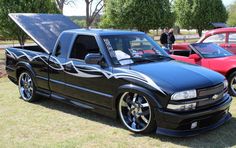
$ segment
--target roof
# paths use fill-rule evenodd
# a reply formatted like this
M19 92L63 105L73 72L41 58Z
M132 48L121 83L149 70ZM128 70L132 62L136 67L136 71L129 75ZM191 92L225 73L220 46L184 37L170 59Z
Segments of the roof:
M234 27L231 27L227 28L220 28L211 30L205 33L205 36L208 36L214 34L221 33L225 33L236 32L236 28Z
M131 34L135 34L135 35L139 34L141 35L146 33L137 31L124 30L108 29L70 29L72 30L68 30L64 32L69 32L79 34L83 34L98 35L120 35Z

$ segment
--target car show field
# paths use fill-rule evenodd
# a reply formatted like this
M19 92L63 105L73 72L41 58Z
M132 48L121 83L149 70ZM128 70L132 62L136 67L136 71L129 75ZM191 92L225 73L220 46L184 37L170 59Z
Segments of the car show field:
M101 0L47 0L39 1L29 0L13 1L0 0L0 134L0 148L161 148L236 148L236 10L236 0L216 0L212 1L194 0L160 0L148 1L133 0L125 1L117 0L113 1Z
M125 129L118 120L111 119L86 110L45 98L35 103L29 103L22 101L19 97L19 93L16 85L12 84L6 77L0 78L0 85L5 87L0 88L0 143L0 147L60 147L128 147L151 147L200 147L236 147L236 102L234 98L230 110L232 114L232 119L224 125L216 130L201 134L197 136L184 138L175 138L157 135L154 133L146 135L139 134L135 134Z

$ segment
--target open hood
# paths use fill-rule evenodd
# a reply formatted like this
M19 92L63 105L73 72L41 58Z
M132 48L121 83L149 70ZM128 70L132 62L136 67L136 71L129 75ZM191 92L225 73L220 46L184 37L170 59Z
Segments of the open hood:
M20 28L36 42L39 46L45 50L45 52L50 53L52 52L55 44L59 36L63 31L72 29L76 29L80 28L80 27L67 17L61 14L42 14L22 13L12 13L8 15Z

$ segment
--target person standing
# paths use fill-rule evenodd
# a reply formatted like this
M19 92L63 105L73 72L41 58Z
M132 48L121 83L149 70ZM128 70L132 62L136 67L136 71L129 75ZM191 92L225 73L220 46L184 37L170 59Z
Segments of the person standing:
M168 48L168 30L169 32L168 28L164 28L164 32L162 33L160 37L160 41L162 45L164 48Z
M168 35L168 47L170 51L172 48L172 44L176 43L175 42L174 30L172 29L170 29Z

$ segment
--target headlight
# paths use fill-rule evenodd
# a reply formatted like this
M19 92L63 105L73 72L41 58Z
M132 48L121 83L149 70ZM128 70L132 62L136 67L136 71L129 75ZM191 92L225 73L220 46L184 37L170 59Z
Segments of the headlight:
M224 88L228 88L228 81L226 80L224 80L223 84L224 82Z
M171 100L176 100L174 101L183 100L194 98L198 97L197 96L197 94L196 90L187 90L189 91L184 91L175 93L171 96Z
M186 104L178 104L180 105L172 104L168 104L167 107L169 109L177 111L184 111L195 110L196 108L196 103L190 103Z

